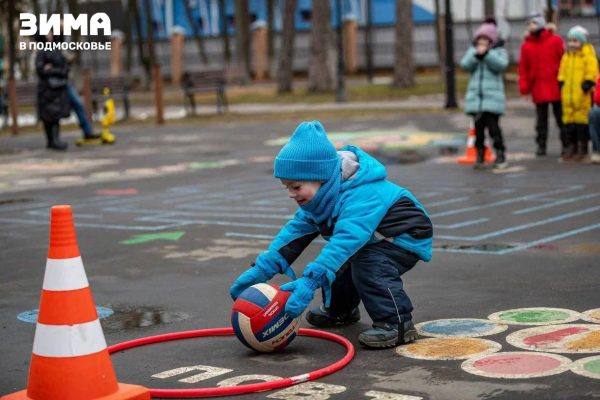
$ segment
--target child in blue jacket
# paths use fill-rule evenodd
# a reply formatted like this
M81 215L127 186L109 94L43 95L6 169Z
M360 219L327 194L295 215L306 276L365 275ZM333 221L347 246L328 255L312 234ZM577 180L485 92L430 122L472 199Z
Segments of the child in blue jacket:
M299 207L294 216L281 230L265 252L259 254L253 266L239 276L230 289L231 298L236 299L243 290L252 285L268 281L277 273L288 275L293 280L280 288L292 292L285 308L290 317L301 315L313 298L317 289L322 288L324 305L308 311L306 320L316 327L341 327L360 320L358 306L361 300L373 322L373 328L359 334L359 342L367 347L378 348L393 347L419 338L412 322L412 304L404 289L401 275L410 270L419 260L431 260L432 224L425 209L409 191L387 180L384 166L368 154L353 146L346 146L337 151L319 121L301 123L277 156L274 163L274 177L279 178ZM302 252L319 234L328 242L315 260L307 265L301 277L297 279L290 266Z

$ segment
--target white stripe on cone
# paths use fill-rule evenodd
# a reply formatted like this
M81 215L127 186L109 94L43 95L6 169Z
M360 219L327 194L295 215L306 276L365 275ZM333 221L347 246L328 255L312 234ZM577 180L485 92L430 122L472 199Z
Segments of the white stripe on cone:
M74 257L76 258L60 259L47 259L43 285L43 289L51 291L64 291L81 289L89 286L85 271L83 265L81 257Z
M93 321L79 324L69 325L51 325L43 324L38 322L35 333L33 348L33 353L39 356L54 357L74 357L92 354L103 350L107 347L101 326L100 321L97 319Z

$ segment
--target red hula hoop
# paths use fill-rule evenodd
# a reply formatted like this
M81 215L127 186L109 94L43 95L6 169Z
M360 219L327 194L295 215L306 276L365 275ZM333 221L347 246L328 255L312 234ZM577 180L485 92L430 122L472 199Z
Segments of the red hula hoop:
M344 357L336 362L323 368L307 373L265 382L226 387L183 389L149 389L151 396L157 398L193 398L237 395L277 389L308 381L312 381L333 373L345 367L353 359L355 352L352 343L345 338L332 333L318 330L301 328L297 334L301 335L323 339L338 343L346 348L346 353ZM177 332L140 338L116 344L108 347L109 354L151 344L177 340L201 337L234 335L233 328L212 328L206 329Z

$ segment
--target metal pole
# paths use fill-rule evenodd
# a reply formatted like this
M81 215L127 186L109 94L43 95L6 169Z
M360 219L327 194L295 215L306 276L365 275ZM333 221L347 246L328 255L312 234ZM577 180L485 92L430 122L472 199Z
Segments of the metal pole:
M371 11L372 1L368 0L366 2L366 16L365 39L365 46L367 69L367 74L369 83L372 83L373 79L373 60L372 37L372 16Z
M346 95L344 75L345 66L344 65L343 42L342 13L341 0L336 0L336 5L338 25L337 30L337 51L338 55L337 72L337 81L336 102L346 102Z
M446 61L446 103L445 108L453 109L458 107L456 98L455 75L453 40L453 26L451 8L451 0L445 0L445 17Z
M11 130L13 135L18 135L18 114L16 96L16 83L14 74L15 64L16 48L15 41L16 41L13 21L16 19L15 0L8 0L8 19L7 23L8 33L8 54L9 58L8 83L8 87L9 107L11 112L12 122Z

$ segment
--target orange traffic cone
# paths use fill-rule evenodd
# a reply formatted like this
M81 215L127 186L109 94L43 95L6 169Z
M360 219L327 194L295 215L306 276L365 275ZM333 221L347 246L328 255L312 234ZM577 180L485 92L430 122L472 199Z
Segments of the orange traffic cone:
M465 153L465 155L457 158L457 162L461 164L474 164L476 160L477 156L477 151L475 147L475 141L476 137L473 122L471 122L470 125ZM491 152L489 147L486 143L485 147L484 158L485 162L491 162L492 160Z
M77 243L71 208L70 206L60 205L51 208L49 249L32 352L27 389L2 397L1 400L23 399L36 400L125 400L150 400L149 390L143 387L118 383L108 351L82 261Z

